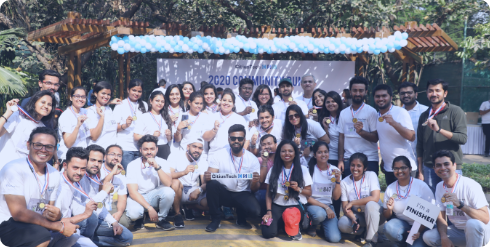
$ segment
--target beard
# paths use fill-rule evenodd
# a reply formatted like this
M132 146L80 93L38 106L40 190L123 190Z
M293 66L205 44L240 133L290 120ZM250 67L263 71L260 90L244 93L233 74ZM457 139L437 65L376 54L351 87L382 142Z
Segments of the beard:
M233 145L230 146L233 153L237 154L238 153L243 149L244 144L241 144L237 146Z
M410 105L414 104L416 100L414 96L413 98L406 99L406 101L403 97L401 100L404 105Z
M379 106L378 104L378 108L381 110L387 109L390 105L388 102L387 104L383 106Z
M362 104L364 102L365 96L361 96L359 100L357 96L353 96L352 99L353 103L358 104Z
M95 173L93 173L91 169L87 169L86 172L93 176L97 174L99 171L99 170Z
M193 159L197 161L200 157L202 155L197 152L193 152L195 153L188 152L188 153Z
M290 96L291 95L291 91L288 91L281 94L284 96Z

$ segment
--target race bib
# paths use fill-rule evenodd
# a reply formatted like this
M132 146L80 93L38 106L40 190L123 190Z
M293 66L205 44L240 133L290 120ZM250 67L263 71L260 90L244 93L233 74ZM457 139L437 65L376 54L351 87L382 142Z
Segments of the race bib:
M322 197L330 197L332 196L333 188L333 184L315 183L313 183L313 190L312 194L313 196Z

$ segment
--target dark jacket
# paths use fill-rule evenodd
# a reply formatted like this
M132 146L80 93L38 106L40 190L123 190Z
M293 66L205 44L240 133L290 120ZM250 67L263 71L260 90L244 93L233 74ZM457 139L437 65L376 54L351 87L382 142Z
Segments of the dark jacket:
M462 165L462 160L463 154L460 145L464 145L467 141L467 128L465 112L458 106L446 102L445 108L434 117L440 128L453 133L452 139L448 139L441 134L431 130L429 126L422 126L422 124L426 122L429 114L430 108L421 114L419 120L417 134L417 156L422 157L423 163L425 166L433 168L432 155L439 150L447 150L453 153L457 165L457 169L461 169Z

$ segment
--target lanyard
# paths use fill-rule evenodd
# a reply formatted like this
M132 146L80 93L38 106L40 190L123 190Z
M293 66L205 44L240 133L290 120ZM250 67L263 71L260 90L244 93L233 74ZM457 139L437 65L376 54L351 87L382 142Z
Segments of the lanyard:
M331 167L328 163L328 167L326 171L327 171L327 176L330 177L332 176L332 170L330 169ZM321 175L322 174L321 171L322 171L318 166L317 164L316 167L319 171Z
M48 169L46 164L45 171L45 181L43 186L41 186L38 176L35 171L34 168L31 163L29 157L26 158L27 162L32 172L36 179L40 191L41 199L47 190L49 183L49 174ZM19 108L20 110L20 107Z
M354 177L355 176L351 175L353 185L354 185L355 192L356 196L358 199L359 201L361 198L361 193L362 185L364 181L365 177L365 176L364 174L361 180L359 189L358 191L357 186L355 182Z
M200 115L200 113L197 114L199 115L197 115L195 120L192 122L188 123L189 126L192 126L198 119Z
M108 174L112 172L108 170L105 166L104 164L103 167L104 169ZM111 180L111 184L113 184L114 176L113 177Z
M289 174L286 174L286 171L284 166L283 168L282 177L282 181L283 181L282 185L285 186L286 182L290 182L291 178L291 174L294 168L294 164L293 163L289 172Z
M93 201L93 199L89 197L89 195L84 191L79 182L77 182L74 184L66 178L66 174L65 176L64 172L62 177L65 182L66 183L75 190L77 191L88 199ZM76 184L77 186L74 185Z
M95 183L99 185L101 185L99 177L96 173L95 178L93 178L89 175L87 174L89 173L85 173L86 176Z
M135 111L136 107L133 108L133 106L129 99L129 98L128 96L127 100L130 107L131 113L133 116L136 116L136 109Z
M161 131L162 123L163 119L162 118L160 114L160 118L161 117L160 123L157 121L153 113L151 111L150 114L155 122L159 127L159 131Z
M213 106L212 107L208 106L205 107L213 113L215 112L218 106L218 104L213 104Z
M408 189L407 188L407 193L403 197L400 193L398 180L396 183L396 190L398 198L399 199L406 199L408 196L411 190L411 187L413 182L413 178L411 178Z
M239 166L238 171L235 164L235 160L231 150L230 148L230 156L232 160L235 170L237 173L241 173L241 171L243 163L245 152L245 150L243 150L243 155L238 162L239 164Z
M451 192L452 194L455 190L458 184L460 179L459 174L456 173L457 177L457 180L455 184L452 188ZM443 181L443 184L444 190L445 188L447 193L447 186Z
M261 126L260 127L259 129L258 127L259 133L258 139L259 137L259 140L261 136L268 134L268 131L272 129L274 127L274 123L272 123L269 127L265 129Z
M310 97L310 100L306 103L304 95L302 97L304 102L307 104L307 108L312 101L313 96L311 99Z
M432 105L429 111L429 115L428 119L432 119L433 118L437 115L438 115L439 112L445 107L446 103L444 101L443 105L442 105L433 113L432 114L433 109L432 111Z
M220 111L220 116L223 121L219 124L223 124L233 113L232 111L224 120L223 117L223 116L221 112Z
M350 108L353 119L357 113L365 106L365 105L364 101L361 106L355 111L354 112L352 105Z
M37 124L39 124L40 121L35 120L32 116L19 105L18 106L18 110L30 120L36 123Z
M247 102L248 102L248 106L252 106L250 100L250 99L247 101L246 102L239 94L238 96L242 101L244 104L245 105L247 105Z
M73 113L76 118L78 118L78 115L80 114L76 114L74 110L73 111L73 106L70 106L69 108L72 113ZM81 113L81 110L80 111Z
M381 112L378 112L378 117L381 118L381 117L386 115L390 113L394 105L392 105L389 111L382 115L381 116Z

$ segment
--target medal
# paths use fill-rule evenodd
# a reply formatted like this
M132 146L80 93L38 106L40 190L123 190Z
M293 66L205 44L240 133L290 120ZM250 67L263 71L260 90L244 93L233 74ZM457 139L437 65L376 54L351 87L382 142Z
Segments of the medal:
M317 114L317 110L315 109L313 109L312 112L313 114Z
M119 173L122 175L126 175L126 174L125 170L123 170Z
M352 105L350 108L353 119L352 120L353 123L357 123L358 121L358 120L355 116L357 113L361 111L361 110L365 105L364 101L361 106L355 111L354 112Z
M445 203L446 202L446 198L444 197L442 197L441 200L442 203Z
M427 121L423 123L422 126L427 126L428 122Z
M334 177L333 176L330 180L332 183L336 182L336 178Z
M290 186L290 182L288 181L286 181L285 184L286 187L289 187Z
M399 196L395 193L390 197L394 199L398 197Z
M286 194L289 194L289 190L287 188L285 191Z
M101 105L100 110L104 111L104 107L102 106Z
M326 119L326 123L329 124L331 123L331 120L330 119Z
M301 137L301 134L297 133L299 134L296 134L296 137L299 138Z
M41 202L38 204L38 206L40 209L44 209L45 207L45 203Z
M389 111L382 115L381 116L381 112L378 112L378 116L379 116L378 120L379 122L383 122L384 120L383 116L384 116L390 113L393 107L393 106L392 104L389 110Z
M252 107L252 113L256 112L255 111L254 107L253 109Z
M459 183L460 178L459 174L456 173L457 177L457 180L453 187L452 186L451 193L455 193L454 192L456 188ZM448 192L447 185L443 182L443 187L446 191L447 194ZM445 197L442 197L441 200L442 203L445 203L447 201ZM451 203L453 202L449 202L447 203Z
M195 170L199 169L198 168L198 165L194 165Z
M137 119L136 115L135 117L134 115L132 119L134 120L132 121L134 121L138 120Z
M13 105L12 107L11 105L11 111L14 112L18 111L18 106L17 105Z
M264 152L263 155L264 157L268 157L269 153L268 152Z
M112 194L114 192L114 188L112 188L109 193L110 194Z
M361 208L358 208L357 210L359 213L362 212Z
M290 97L289 96L288 101L293 101L293 99L294 98Z
M383 122L384 121L383 117L379 117L378 120L379 122Z
M103 204L104 203L100 202L98 203L97 204L97 208L99 209L103 208Z
M433 113L432 114L433 110L432 112L432 106L429 110L429 115L427 119L422 125L423 126L427 126L428 124L428 120L433 118L437 115L438 115L439 112L445 107L446 103L445 102Z
M146 168L150 167L149 163L147 162L143 165L145 165L145 169Z
M284 197L285 202L286 201L290 200L289 199L289 198L286 194Z
M358 121L358 119L357 118L353 118L352 122L355 123L359 122Z

